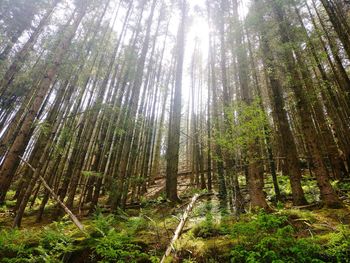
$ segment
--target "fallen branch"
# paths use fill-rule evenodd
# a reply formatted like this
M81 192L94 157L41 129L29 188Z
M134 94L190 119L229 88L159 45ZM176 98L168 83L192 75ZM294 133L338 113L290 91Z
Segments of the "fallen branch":
M310 204L299 206L294 206L291 208L296 209L310 209L315 208L320 206L322 205L318 202Z
M84 227L80 221L78 219L70 210L59 198L56 194L50 187L42 176L39 176L40 181L41 181L44 186L49 192L52 197L63 209L68 215L72 221L79 229L81 231L85 233L84 228ZM20 156L18 157L34 172L37 170L29 163Z
M161 261L161 263L164 263L166 258L169 256L171 252L174 248L174 244L179 237L184 226L188 217L188 216L192 209L195 203L199 197L199 194L195 194L192 199L190 203L187 207L181 218L179 225L177 227L173 237L168 247L167 248L165 253Z

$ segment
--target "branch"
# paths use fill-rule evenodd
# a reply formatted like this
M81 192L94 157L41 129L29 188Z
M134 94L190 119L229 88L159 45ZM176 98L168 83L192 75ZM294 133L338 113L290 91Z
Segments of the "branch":
M199 194L195 194L192 199L190 203L187 207L181 218L180 222L169 245L161 261L161 263L164 263L166 258L170 255L171 252L174 248L174 244L179 237L183 228L190 213L195 203L199 197Z
M72 221L79 229L81 231L85 233L83 224L78 220L78 219L70 210L59 198L56 194L50 187L42 176L39 175L39 178L42 183L47 190L48 190L52 197L63 209L68 215ZM20 156L18 157L34 172L36 172L36 169L29 163Z

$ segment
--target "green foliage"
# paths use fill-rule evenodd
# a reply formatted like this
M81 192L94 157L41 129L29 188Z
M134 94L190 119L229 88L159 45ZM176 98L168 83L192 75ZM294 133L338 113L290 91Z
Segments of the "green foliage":
M193 259L185 259L184 258L183 263L195 263L198 262Z
M263 212L261 212L258 214L253 216L252 220L249 222L237 222L233 227L233 228L232 232L233 236L237 236L242 235L249 234L252 232L259 230L264 231L262 232L267 231L275 229L285 224L286 224L287 218L288 217L282 216L278 216L271 214L267 214Z
M293 236L294 232L293 227L287 224L287 217L283 216L278 216L270 214L260 213L251 222L240 222L234 225L232 229L232 237L237 240L237 245L231 250L231 262L323 262L317 259L317 252L322 250L319 245L307 239L297 239Z
M102 173L91 171L82 171L82 175L86 177L101 177L102 175Z
M322 232L322 236L317 234L316 226L320 215L329 211L318 211L317 216L310 211L281 209L276 214L267 214L263 212L256 214L242 214L238 222L229 215L222 217L219 224L213 199L200 203L197 213L197 217L205 219L199 223L195 223L191 231L184 233L176 244L177 256L184 262L294 262L350 262L350 230L348 226L340 225L332 232ZM98 210L91 221L85 222L90 236L77 237L71 222L56 222L46 227L40 232L32 230L1 230L0 235L0 254L1 262L39 262L67 262L72 255L74 259L84 252L88 251L90 259L96 262L159 262L159 257L165 248L159 247L151 249L155 242L148 239L155 234L149 234L158 226L156 222L146 216L147 210L141 212L139 216L129 217L126 213L110 214L105 216ZM301 221L307 221L310 229L314 234L312 238L305 238L304 232L305 228L300 226ZM174 220L174 224L162 223L174 229L178 222L172 217L167 217L166 220ZM167 244L167 239L159 239L159 244Z
M68 127L63 127L60 134L58 138L58 142L54 145L54 156L57 157L58 155L62 155L64 152L66 143L71 139L73 134L72 130Z
M350 262L350 231L348 226L341 226L338 232L326 235L326 237L304 238L298 238L296 235L296 230L289 224L287 215L292 216L299 215L307 218L311 217L304 212L293 211L283 211L282 215L267 214L261 213L253 217L249 222L238 222L232 228L231 236L235 239L236 244L231 251L231 262L325 262Z
M163 192L157 197L156 202L156 204L164 203L166 200L166 196L165 192Z
M33 262L37 263L42 262L62 262L65 256L66 255L74 250L73 239L64 233L65 224L61 223L53 223L50 227L46 227L40 234L30 230L21 231L17 229L11 230L3 230L0 234L0 258L2 258L2 262Z
M339 232L333 233L332 234L326 246L326 254L337 262L350 262L350 231L349 226L341 226Z
M43 122L37 124L37 125L40 131L44 136L48 136L50 133L52 129L52 125L49 123L45 121Z
M134 262L142 260L146 260L148 258L147 254L142 252L140 247L132 243L132 239L125 233L117 233L115 229L111 229L107 234L107 235L102 238L97 240L95 252L102 260L98 262Z
M316 180L314 180L307 176L306 175L303 179L302 183L302 187L304 191L306 199L310 202L320 201L319 196L320 192L318 186L317 188L317 184Z
M26 259L29 259L30 254L32 253L33 249L28 247L25 241L27 241L31 233L27 232L22 232L17 229L13 229L9 230L2 230L0 233L0 257L3 262L26 262Z
M141 247L137 244L134 239L140 231L148 228L148 222L142 217L132 217L128 218L122 217L122 222L113 215L104 216L99 213L95 215L93 222L93 227L94 231L92 235L93 237L89 244L100 261L98 262L136 262L140 261L147 262L157 262L158 259L143 252Z
M255 240L255 242L251 242L241 243L235 247L231 252L232 257L231 262L303 262L323 262L323 261L316 259L317 253L321 249L318 245L305 239L298 240L293 237L293 229L290 225L276 230L275 233L264 235L265 236L257 235L261 238Z
M185 196L188 197L192 197L196 194L203 195L208 193L208 189L191 188L186 189L183 193L184 198Z
M335 190L336 190L342 194L342 195L348 197L346 198L350 199L350 182L345 181L341 181L335 180L337 181L333 181L332 184Z
M57 222L52 225L44 230L42 233L41 238L39 242L39 246L36 248L36 252L39 254L33 258L38 261L47 262L59 262L70 252L74 251L73 239L64 232L66 224L61 222Z
M221 234L221 230L220 225L213 222L212 207L212 205L210 201L209 201L205 203L205 207L206 212L205 216L205 220L195 226L192 230L194 237L208 238L217 236Z
M82 250L86 249L92 253L91 257L102 262L159 262L158 257L144 253L145 248L136 239L141 232L149 228L148 221L141 216L128 218L124 215L112 215L104 216L98 211L92 219L91 224L87 229L91 233L89 237L77 238L74 231L71 230L72 224L69 222L56 222L46 227L40 232L35 232L32 230L4 230L0 232L0 254L1 262L33 262L37 263L46 262L65 262L71 254L78 253Z
M107 216L104 216L98 211L94 216L92 224L93 226L93 231L92 236L97 237L103 237L107 235L113 228L113 224L115 223L115 219L114 215L111 214Z
M216 142L227 151L233 153L237 150L237 147L241 148L245 148L249 145L253 143L256 139L260 140L264 138L265 134L263 128L267 126L267 121L265 112L261 109L260 104L261 103L259 98L256 98L251 104L247 104L243 102L236 103L233 105L225 109L225 113L227 117L227 122L231 128L225 133L220 136L217 136Z
M276 209L280 210L284 209L284 203L279 201L278 201L276 205Z
M205 220L206 221L204 221L197 225L193 228L192 232L195 237L208 238L217 236L221 234L221 231L220 226L211 222L209 222Z
M318 189L316 180L308 175L304 175L302 179L302 187L304 191L307 201L311 203L319 201L319 187ZM292 193L289 176L285 175L278 174L278 183L280 187L281 192L283 196L291 196ZM273 187L266 189L267 195L271 200L275 196L275 192ZM272 184L271 178L266 179L266 183Z
M1 213L7 214L11 214L11 208L13 208L16 204L16 200L13 199L14 194L15 196L15 191L11 190L9 190L7 194L8 199L1 205L0 206L0 213L3 214Z
M149 199L146 197L141 196L140 198L140 202L142 207L151 208L158 205L166 203L167 200L164 193L162 193L155 199Z
M139 232L148 228L149 226L148 221L144 218L141 216L139 217L133 217L129 218L126 224L128 231L129 234L134 235L138 232Z
M344 181L336 181L332 182L334 188L341 191L341 190L345 190L346 191L350 190L350 182Z

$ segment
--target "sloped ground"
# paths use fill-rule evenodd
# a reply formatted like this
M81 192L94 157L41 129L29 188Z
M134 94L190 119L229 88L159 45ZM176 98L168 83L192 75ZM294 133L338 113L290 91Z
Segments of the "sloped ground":
M176 243L169 262L316 262L348 262L350 247L350 212L349 207L337 210L323 209L313 206L297 209L291 207L288 200L284 207L280 203L273 214L255 213L248 213L235 217L228 208L223 209L215 193L210 195L204 192L200 192L203 196L197 201L180 238ZM133 262L158 262L170 241L179 219L190 199L198 190L193 189L189 176L180 176L179 181L179 193L182 203L174 207L165 202L161 194L165 185L165 179L158 179L155 185L150 188L142 205L111 216L108 210L102 209L100 213L82 220L89 235L82 235L66 217L61 222L49 224L50 222L35 223L35 217L29 213L24 219L22 230L9 230L6 226L12 225L10 216L2 219L0 238L0 258L9 257L15 262L96 262L102 260L102 262ZM306 192L309 199L316 195L311 192ZM343 196L347 202L346 190ZM282 188L288 190L281 181ZM271 194L267 189L269 199ZM16 261L19 256L22 261Z
M154 184L150 185L145 196L145 198L149 200L154 199L155 199L161 195L164 191L165 187L165 178L157 178ZM179 176L178 179L178 192L179 196L182 196L187 191L192 188L194 187L192 186L190 176Z

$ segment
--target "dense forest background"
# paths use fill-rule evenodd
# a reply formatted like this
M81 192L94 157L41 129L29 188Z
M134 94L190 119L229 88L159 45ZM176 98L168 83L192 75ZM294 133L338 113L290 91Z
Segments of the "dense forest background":
M343 0L22 0L1 0L0 5L0 229L0 258L7 262L158 262L168 246L167 252L162 261L201 262L348 262L350 257L350 194L350 2Z

